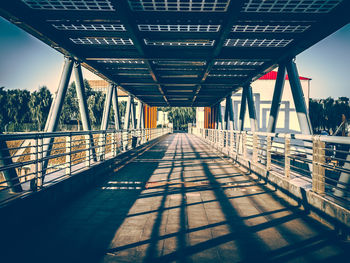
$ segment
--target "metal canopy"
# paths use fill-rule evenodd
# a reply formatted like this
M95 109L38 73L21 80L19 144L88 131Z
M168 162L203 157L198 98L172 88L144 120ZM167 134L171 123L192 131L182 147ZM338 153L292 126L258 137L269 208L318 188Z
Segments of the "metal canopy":
M278 63L293 57L350 22L350 1L341 0L126 0L5 0L0 3L2 16L66 55L82 61L83 65L107 80L117 85L150 106L211 106L238 88L248 84L276 67Z

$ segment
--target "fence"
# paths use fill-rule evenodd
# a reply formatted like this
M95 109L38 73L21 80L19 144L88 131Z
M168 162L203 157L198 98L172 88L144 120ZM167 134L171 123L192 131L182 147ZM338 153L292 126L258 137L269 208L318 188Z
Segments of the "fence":
M298 179L303 181L303 187L312 189L312 191L348 207L350 203L350 137L323 136L317 135L288 134L257 132L220 130L214 129L190 128L189 132L203 138L217 149L234 159L241 157L253 164L263 168L266 171L272 171L286 178Z
M119 130L67 132L41 133L32 133L0 134L0 203L13 197L12 193L31 193L36 191L51 184L73 175L80 171L107 159L112 158L123 152L168 133L173 132L168 128L159 128L155 129Z

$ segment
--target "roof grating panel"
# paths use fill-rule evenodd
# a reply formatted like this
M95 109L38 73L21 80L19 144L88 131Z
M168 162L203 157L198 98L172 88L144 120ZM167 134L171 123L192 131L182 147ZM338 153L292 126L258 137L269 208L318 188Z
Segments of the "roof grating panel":
M144 64L146 63L142 60L137 60L121 59L100 59L102 60L97 60L97 63L100 63L115 64L113 63L118 64Z
M52 26L59 30L63 30L82 31L115 31L122 32L126 31L124 25L120 24L65 24L61 23L63 24L52 24Z
M152 61L154 65L155 64L165 66L169 66L167 65L174 66L204 66L206 65L206 61L195 61L177 60L158 60L156 61Z
M307 30L311 26L309 25L234 25L232 29L232 32L244 32L263 33L302 33Z
M243 12L271 13L328 13L344 0L247 0L243 7Z
M212 77L246 77L249 75L245 74L210 74L207 76Z
M200 40L174 41L155 41L147 39L144 39L144 41L146 45L161 46L213 46L215 41L216 40Z
M242 60L236 59L238 60L216 60L214 63L214 65L225 66L259 66L263 65L265 61L263 60Z
M76 44L87 45L133 45L133 41L129 38L118 38L90 37L84 37L80 38L69 38L72 42Z
M133 11L171 11L192 12L226 12L231 0L128 0L130 7Z
M227 39L225 42L224 46L231 47L252 47L256 48L257 47L268 47L266 48L272 47L276 48L285 47L294 40L292 39Z
M50 10L73 10L82 11L80 10L87 11L85 10L92 11L113 11L115 10L110 0L22 0L26 5L33 9Z
M145 24L141 24L137 26L140 31L155 32L218 32L220 28L220 25L165 25Z

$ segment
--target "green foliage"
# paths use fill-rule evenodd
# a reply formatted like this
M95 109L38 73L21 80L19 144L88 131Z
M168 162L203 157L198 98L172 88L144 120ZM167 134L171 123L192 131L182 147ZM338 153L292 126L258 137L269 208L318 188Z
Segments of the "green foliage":
M29 107L31 115L31 121L35 121L37 123L38 131L43 130L47 117L49 113L52 101L52 97L51 93L47 88L46 86L41 86L38 91L34 91L30 96Z
M335 131L342 121L341 117L344 113L349 120L350 118L350 107L349 98L345 97L340 97L336 100L330 97L326 99L310 99L309 108L309 113L314 133L318 133L322 131L326 131L331 134Z
M168 112L168 115L169 121L173 123L173 126L175 130L183 130L187 129L187 127L188 123L192 123L195 119L196 112L194 107L163 107L163 108L159 108L160 111Z

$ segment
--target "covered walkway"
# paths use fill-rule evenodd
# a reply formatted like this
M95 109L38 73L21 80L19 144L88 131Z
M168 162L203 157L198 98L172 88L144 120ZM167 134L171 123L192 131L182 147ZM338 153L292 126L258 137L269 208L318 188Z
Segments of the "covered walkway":
M217 155L209 146L196 136L182 133L174 133L166 136L147 151L131 160L128 164L109 175L106 181L73 200L60 209L20 233L11 232L6 243L1 246L1 257L8 257L4 262L197 262L336 262L349 256L349 245L337 239L332 232L310 217L299 207L290 205L278 196L276 191L261 181L255 180L252 175L245 174L243 170Z

